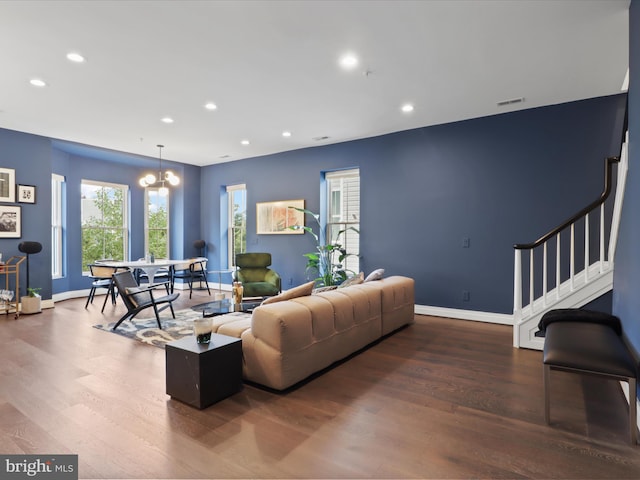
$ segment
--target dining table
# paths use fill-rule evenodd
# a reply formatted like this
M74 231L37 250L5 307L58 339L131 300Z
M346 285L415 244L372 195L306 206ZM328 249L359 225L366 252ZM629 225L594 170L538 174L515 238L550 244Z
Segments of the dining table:
M150 285L154 283L154 277L159 270L163 268L171 268L177 265L187 263L194 260L192 259L156 259L153 261L142 259L143 260L127 261L100 261L99 263L106 266L120 268L141 269L147 276Z

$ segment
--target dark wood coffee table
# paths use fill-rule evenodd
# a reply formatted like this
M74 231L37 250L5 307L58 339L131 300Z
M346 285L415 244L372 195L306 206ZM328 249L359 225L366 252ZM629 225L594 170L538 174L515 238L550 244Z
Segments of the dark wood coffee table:
M213 301L193 306L190 308L195 311L201 311L204 317L209 317L236 312L244 312L249 313L261 303L262 299L244 301L243 303L237 304L232 303L228 298L223 300Z

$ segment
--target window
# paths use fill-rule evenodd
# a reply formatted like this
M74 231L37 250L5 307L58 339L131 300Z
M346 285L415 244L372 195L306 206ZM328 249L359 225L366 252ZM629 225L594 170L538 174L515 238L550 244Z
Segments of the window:
M146 207L145 214L145 253L151 253L157 258L169 258L169 195L159 195L159 188L147 188L145 191L145 203Z
M360 186L359 169L352 169L324 173L327 192L326 198L327 226L326 224L327 239L331 242L337 241L345 248L348 255L345 262L345 269L351 274L357 274L359 270L359 256Z
M52 250L52 278L61 278L63 275L63 192L65 177L57 174L52 174L52 236L51 240Z
M128 186L112 184L83 180L81 187L81 200L82 258L83 270L89 264L101 259L123 260L128 258L127 246L128 246L127 212Z
M247 215L246 184L239 184L237 185L227 186L228 210L228 228L227 232L228 238L228 264L230 268L235 267L235 254L242 253L246 252L247 236L247 223L246 219Z

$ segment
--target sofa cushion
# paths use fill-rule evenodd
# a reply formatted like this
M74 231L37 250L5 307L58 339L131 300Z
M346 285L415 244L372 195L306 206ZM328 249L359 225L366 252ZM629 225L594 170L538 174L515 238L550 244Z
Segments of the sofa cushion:
M256 307L251 318L251 327L241 332L244 363L243 374L245 379L278 390L287 388L357 351L376 340L381 336L413 321L414 313L414 280L409 278L393 276L376 281L354 285L350 287L292 299ZM236 335L247 325L241 322L232 322L220 327L227 334Z
M313 288L316 282L312 281L293 288L281 293L281 294L268 298L263 301L261 305L265 305L304 296L308 296L312 294Z
M382 279L385 271L385 270L381 268L373 271L364 279L365 284L367 282L374 281Z
M364 282L364 274L365 273L361 272L359 274L354 276L347 279L341 284L337 287L340 288L345 288L349 286L360 284Z
M330 285L332 286L326 286L315 288L313 289L312 294L315 295L316 295L323 292L334 290L338 288L338 286L334 285Z

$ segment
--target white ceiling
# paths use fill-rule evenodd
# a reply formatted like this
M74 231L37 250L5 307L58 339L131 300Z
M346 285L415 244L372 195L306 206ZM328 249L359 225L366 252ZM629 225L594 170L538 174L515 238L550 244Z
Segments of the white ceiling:
M379 135L402 130L593 97L619 93L628 68L628 0L368 1L0 1L0 127L156 158L158 142L164 144L163 158L185 163L203 165ZM361 63L353 72L340 69L337 59L348 50L358 55ZM70 63L65 56L70 51L80 52L88 60L82 64ZM524 96L525 102L500 108L496 102ZM29 84L31 77L43 78L49 86L40 89ZM404 101L413 103L416 109L408 115L399 110ZM214 101L219 109L209 112L202 107L206 101ZM164 115L176 120L170 125L161 122ZM293 132L290 138L281 137L284 130ZM240 144L242 138L251 140L247 147Z

